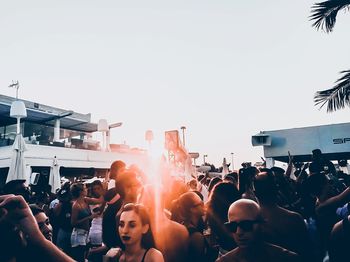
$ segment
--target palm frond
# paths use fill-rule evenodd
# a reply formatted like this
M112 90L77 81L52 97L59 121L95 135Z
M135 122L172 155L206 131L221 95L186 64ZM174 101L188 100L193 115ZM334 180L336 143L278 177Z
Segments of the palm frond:
M313 25L317 30L321 29L326 31L328 33L332 31L335 25L337 15L340 10L345 9L349 10L350 6L350 0L327 0L327 1L316 3L311 7L312 11L311 10L310 20L314 21Z
M315 106L320 105L320 110L327 103L327 112L333 112L339 109L343 109L346 105L350 107L350 70L346 70L339 73L344 75L335 82L335 86L329 89L321 91L317 91L315 94L314 99Z

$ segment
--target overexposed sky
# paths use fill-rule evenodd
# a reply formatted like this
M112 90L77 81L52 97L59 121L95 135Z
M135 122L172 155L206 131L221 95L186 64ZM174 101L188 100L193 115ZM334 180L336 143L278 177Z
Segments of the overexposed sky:
M251 146L251 136L261 131L326 124L348 122L350 118L349 109L329 114L313 105L313 96L316 91L329 88L339 76L338 71L350 69L350 39L348 35L350 27L350 15L340 13L334 32L330 34L316 31L308 20L310 8L315 1L259 0L244 1L228 0L179 0L175 1L135 0L126 1L108 0L31 0L0 0L0 94L15 96L15 90L7 88L13 79L20 82L20 98L83 113L92 113L93 120L97 122L99 118L106 118L110 123L123 122L123 126L112 131L112 141L119 143L125 142L134 147L145 147L144 133L150 128L158 138L164 136L164 131L178 129L186 125L186 145L190 152L199 152L202 156L207 153L209 162L220 165L224 156L231 162L230 152L234 152L234 162L236 167L243 161L258 162L263 155L261 147L255 148Z

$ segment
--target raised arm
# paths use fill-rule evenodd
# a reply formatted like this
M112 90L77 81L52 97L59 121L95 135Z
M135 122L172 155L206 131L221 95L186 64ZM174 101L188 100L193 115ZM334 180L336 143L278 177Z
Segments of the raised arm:
M346 189L341 193L335 196L328 199L323 202L318 206L316 211L319 213L321 213L329 209L335 209L344 205L350 201L350 187L349 187Z
M22 196L8 195L4 195L0 197L0 208L2 208L4 214L2 218L10 220L13 223L17 225L20 230L27 236L28 241L30 241L32 248L37 248L36 252L41 253L43 260L53 262L73 262L74 260L68 256L54 245L53 243L45 239L39 228L35 219L28 205Z
M293 168L293 156L291 156L290 151L288 151L288 155L289 159L287 170L286 169L285 175L290 178Z

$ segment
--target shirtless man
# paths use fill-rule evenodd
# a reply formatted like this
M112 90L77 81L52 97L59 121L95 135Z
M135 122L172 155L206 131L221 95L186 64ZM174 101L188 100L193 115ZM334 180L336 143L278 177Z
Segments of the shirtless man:
M272 261L277 262L299 261L298 257L295 253L274 245L267 243L261 238L260 229L261 224L263 221L261 214L261 209L257 203L248 199L240 199L231 204L228 213L228 218L229 222L225 223L229 231L232 232L233 236L238 247L218 259L217 262L227 262L231 261L250 262L267 262Z

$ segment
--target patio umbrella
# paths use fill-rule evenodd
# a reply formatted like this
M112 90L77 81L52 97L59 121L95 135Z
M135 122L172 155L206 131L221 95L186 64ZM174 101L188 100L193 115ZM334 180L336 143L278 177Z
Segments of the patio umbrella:
M222 178L224 178L229 172L227 163L226 158L223 158L223 162L222 166L223 166L222 174Z
M58 162L56 156L55 156L53 160L52 167L51 165L49 179L49 183L51 186L51 191L52 193L56 193L56 190L60 188L61 186L61 180L59 171L60 167L58 164Z
M27 151L27 150L24 139L22 135L23 134L17 134L14 143L12 147L13 151L11 159L11 163L8 174L7 178L6 183L12 180L23 179L24 179L28 182L27 172L25 162L24 156L24 152Z

